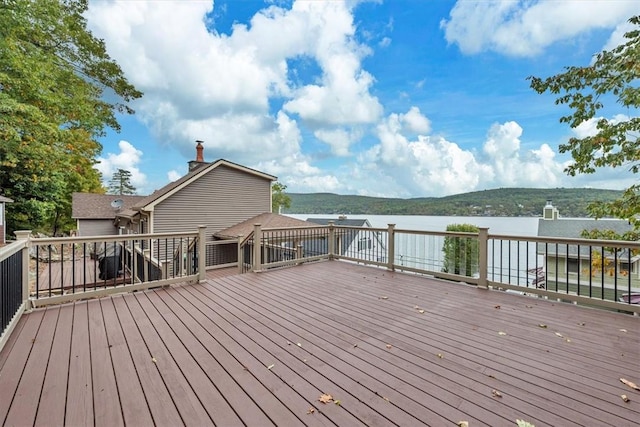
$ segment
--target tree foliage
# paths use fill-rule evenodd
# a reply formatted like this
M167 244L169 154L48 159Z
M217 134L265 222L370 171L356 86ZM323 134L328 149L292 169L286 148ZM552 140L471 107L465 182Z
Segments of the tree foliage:
M580 67L575 66L567 67L563 73L544 79L529 76L531 87L539 93L549 92L558 96L555 104L569 106L570 113L560 118L560 122L568 124L571 128L575 128L588 120L597 118L597 134L581 138L573 137L565 144L560 145L560 153L570 152L575 161L565 170L569 175L574 176L580 173L590 174L603 167L625 167L635 175L640 169L640 146L637 141L640 130L640 117L637 116L640 105L640 16L634 16L628 21L635 26L633 30L626 33L624 42L612 50L598 53L591 65ZM640 229L640 185L634 184L625 190L620 198L610 202L592 204L589 209L594 217L612 216L631 221L636 229ZM614 121L600 117L606 107L615 103L624 108L627 112L625 117L618 116Z
M87 8L87 0L3 0L0 4L0 142L0 186L4 194L16 202L7 207L8 232L21 228L44 229L56 233L71 225L71 194L76 191L103 192L99 172L93 168L96 157L102 148L95 138L103 135L106 127L120 130L114 113L132 113L125 103L142 96L124 77L120 67L107 55L103 41L95 38L87 29L83 14ZM121 103L106 100L105 91L109 99L119 99Z
M287 186L277 181L272 184L272 212L279 213L281 208L290 208L291 204L291 200L290 196L285 193Z
M479 268L479 246L478 239L474 237L454 236L447 236L444 240L443 248L444 258L443 272L468 276L472 276L478 272ZM477 226L470 224L451 224L447 226L446 231L451 232L478 233L479 229Z
M112 176L109 182L108 189L108 194L125 195L132 195L136 194L136 189L131 183L131 177L132 175L130 171L122 169L118 169Z

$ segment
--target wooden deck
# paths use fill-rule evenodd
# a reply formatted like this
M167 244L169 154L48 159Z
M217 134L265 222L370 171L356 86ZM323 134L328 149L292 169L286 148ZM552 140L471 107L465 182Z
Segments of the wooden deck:
M223 276L197 285L183 285L39 309L23 317L0 357L0 421L5 425L103 425L333 426L445 426L468 420L470 426L515 426L518 418L539 426L636 426L640 417L640 393L620 382L621 377L640 384L640 317L554 302L334 261L317 263L263 273ZM318 400L326 392L334 400L325 404Z

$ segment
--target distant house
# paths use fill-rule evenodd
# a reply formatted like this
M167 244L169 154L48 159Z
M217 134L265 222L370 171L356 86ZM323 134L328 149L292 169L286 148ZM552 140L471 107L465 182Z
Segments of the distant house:
M120 195L85 193L73 193L72 198L72 218L76 220L77 235L84 236L117 235L119 232L120 215L145 198L145 196Z
M127 233L193 232L200 225L206 225L208 239L215 233L259 214L271 211L271 184L276 178L271 175L221 159L210 163L203 161L203 146L198 142L196 160L189 162L189 172L178 180L170 183L146 197L129 198L125 196L111 196L110 202L105 196L98 206L98 196L94 205L84 207L80 205L83 200L87 200L91 196L83 195L74 196L73 211L75 220L82 220L83 230L79 230L83 236L99 227L100 233L117 234L120 227ZM116 199L122 200L122 206L116 210L111 204ZM90 219L103 221L95 224L88 223Z
M385 244L380 232L369 230L372 226L367 219L350 219L343 215L336 218L308 218L307 221L313 223L321 225L327 225L331 222L336 226L357 227L363 230L350 229L343 231L337 234L338 242L335 249L339 255L352 257L360 259L372 261L385 262L384 255L386 253ZM327 242L309 241L304 244L306 249L310 251L326 251Z
M543 237L575 238L579 239L583 230L606 229L622 234L633 229L627 221L610 219L560 218L557 208L549 200L543 210L543 215L538 224L538 236ZM583 271L589 271L590 263L590 248L586 246L559 244L561 245L539 243L537 247L539 255L546 256L545 265L559 274L570 276L577 276ZM618 271L624 274L630 274L634 277L640 278L640 256L637 255L630 257L628 252L623 251L614 257L618 262ZM604 257L613 261L614 255L605 251Z
M8 203L12 203L13 201L12 199L2 196L0 196L0 244L5 244L5 229L6 231L5 222L6 222L5 215L5 204Z

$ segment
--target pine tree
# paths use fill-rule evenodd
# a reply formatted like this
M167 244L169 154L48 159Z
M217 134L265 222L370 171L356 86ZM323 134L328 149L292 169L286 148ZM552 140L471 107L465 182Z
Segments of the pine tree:
M137 191L135 187L130 182L132 174L129 170L118 169L113 175L109 183L108 190L108 194L127 195L134 195Z

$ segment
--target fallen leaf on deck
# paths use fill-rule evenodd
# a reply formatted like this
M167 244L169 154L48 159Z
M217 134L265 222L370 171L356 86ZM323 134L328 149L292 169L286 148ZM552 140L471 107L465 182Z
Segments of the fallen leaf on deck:
M561 333L557 332L555 332L555 335L559 337L563 338L563 335Z
M272 364L268 366L267 369L270 370L276 365Z
M287 345L291 345L291 342L287 341Z
M534 425L526 421L517 419L516 422L518 426L519 427L535 427Z
M387 402L390 402L389 398L385 397L382 398Z
M461 421L457 423L457 426L460 427L469 427L469 422L467 421Z
M322 403L324 404L329 403L333 401L333 397L329 394L322 394L318 400Z
M387 349L391 349L392 347L392 345L391 344L387 344L386 347Z
M353 348L357 348L358 346L358 344L354 344L353 347Z
M501 398L502 396L502 394L498 391L494 389L493 391L492 389L492 395L495 397Z
M157 361L155 357L152 357L152 362L157 364Z
M425 312L425 310L421 309L420 309L417 311L421 314L424 314Z
M626 396L628 395L623 394L620 396L624 402L628 402L631 400Z
M620 378L620 381L631 388L636 390L640 391L640 387L639 387L634 383L630 381L623 378Z
M541 328L547 328L547 325L545 324L539 324L537 325Z
M499 330L498 335L505 336L507 335L507 333L502 331L500 331Z
M565 338L565 342L570 343L572 342L572 340L568 338Z
M379 298L385 300L389 298L387 296L383 296Z
M438 353L437 356L437 357L442 359L443 357L444 359L444 355L442 353Z
M307 414L313 414L315 412L315 408L311 407L310 407L307 412Z
M587 324L584 322L579 322L578 325L580 326L584 326Z
M502 307L499 305L494 306L495 309L499 309Z
M298 347L302 347L302 345L299 341L297 344Z
M626 333L628 331L625 329L619 329L620 332L622 332Z
M335 400L334 403L339 406L341 405L341 401L339 400Z

